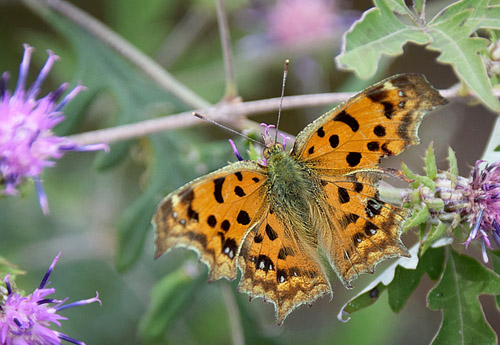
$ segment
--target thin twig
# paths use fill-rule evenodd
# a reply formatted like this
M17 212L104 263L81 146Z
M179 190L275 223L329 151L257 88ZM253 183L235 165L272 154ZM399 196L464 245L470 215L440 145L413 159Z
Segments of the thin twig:
M208 24L212 22L212 17L208 16L197 9L193 7L186 14L170 33L166 39L160 45L160 47L155 55L157 62L165 67L167 67L174 63L186 50L198 36L202 32L207 28Z
M199 119L192 115L193 111L189 111L176 114L130 124L78 134L68 137L72 140L81 145L85 145L104 142L109 143L131 139L168 130L189 127L200 124L208 124L208 122ZM271 99L238 103L233 104L229 103L224 103L208 108L196 110L194 111L214 120L222 123L226 123L239 131L250 126L254 128L260 128L254 121L244 121L246 116L264 113L277 110L280 102L280 98L273 98ZM339 102L346 99L355 93L346 92L344 93L337 93L291 96L283 98L283 109L291 109L312 106L321 106Z
M173 94L177 98L189 106L196 108L202 108L209 107L211 104L199 96L177 80L160 65L148 56L140 51L127 41L108 27L82 10L63 0L23 0L26 5L38 13L41 4L44 4L54 11L67 18L84 29L132 63L162 88Z
M231 41L226 9L225 4L225 0L217 0L216 2L219 31L220 38L223 56L225 75L225 94L223 100L229 102L236 98L238 96L238 92L235 78L234 61L231 46Z
M226 281L221 286L222 295L226 308L228 314L228 318L231 330L232 338L234 345L245 345L245 341L241 321L241 319L235 298L234 293Z

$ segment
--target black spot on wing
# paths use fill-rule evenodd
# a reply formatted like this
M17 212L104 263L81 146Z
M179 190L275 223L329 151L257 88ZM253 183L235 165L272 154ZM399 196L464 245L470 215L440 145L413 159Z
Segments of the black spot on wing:
M387 119L392 119L392 118L394 114L394 108L392 103L390 102L384 102L380 103L384 106L384 114Z
M376 136L380 137L384 137L386 135L386 131L385 127L381 125L377 125L374 129L373 131Z
M277 238L278 238L278 235L274 229L268 224L266 224L265 231L270 240L273 241Z
M314 146L312 146L308 149L308 153L310 154L313 154L314 152Z
M253 177L252 180L256 183L257 183L261 180L259 178L255 177Z
M282 260L283 260L288 256L294 256L295 254L294 250L290 247L283 247L279 249L278 258Z
M235 240L231 238L228 238L225 242L223 248L223 253L227 255L230 259L233 259L235 256L237 252L238 247Z
M369 218L373 218L375 216L380 214L382 206L380 202L376 201L373 199L369 199L366 203L365 209L366 213Z
M376 141L372 141L367 143L367 147L369 151L375 151L379 150L379 143Z
M240 197L242 197L246 195L244 191L240 186L236 186L234 189L235 194Z
M227 232L230 228L230 223L227 219L225 220L221 223L221 229Z
M270 270L274 270L274 265L273 261L267 256L262 254L258 256L257 261L257 266L256 264L257 269L260 269L266 271L264 272L268 272Z
M225 179L225 177L221 177L221 178L214 179L214 196L217 202L219 203L223 203L224 201L222 194L222 189Z
M207 219L207 223L210 227L214 228L216 226L217 222L216 217L214 215L210 215Z
M361 153L357 152L350 152L346 157L346 161L349 165L350 167L354 167L358 165L360 162L362 156Z
M339 202L342 204L348 203L350 201L350 197L349 194L345 188L339 187L338 186L338 190Z
M235 175L237 177L238 181L242 181L243 180L243 176L241 172L236 172Z
M317 135L320 137L324 137L325 136L325 132L323 128L324 127L320 127L317 131Z
M242 210L238 213L237 220L237 222L242 225L247 225L250 223L250 219L249 215L246 211Z
M342 122L349 126L353 132L357 132L359 128L359 124L358 121L344 110L338 114L334 117L334 121Z
M329 137L329 142L331 147L334 148L338 147L339 143L339 139L338 135L334 134Z
M358 182L354 182L354 188L355 192L359 193L362 192L363 188L363 184Z
M260 234L255 235L254 240L255 243L261 243L263 241L263 237L262 234L258 233Z
M363 230L366 236L372 236L376 234L377 230L377 226L375 226L372 222L368 221L367 221L364 226Z

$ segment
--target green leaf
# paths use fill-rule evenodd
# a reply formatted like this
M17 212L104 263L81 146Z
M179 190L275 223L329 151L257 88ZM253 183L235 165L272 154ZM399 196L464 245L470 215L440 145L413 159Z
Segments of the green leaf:
M16 275L24 275L26 272L20 269L15 265L6 260L5 258L0 256L0 280L3 281L3 279L8 273L10 276L11 281L14 280Z
M500 274L500 251L498 250L494 251L490 251L493 264L493 269L495 273ZM496 295L495 298L497 306L497 308L500 308L500 295Z
M427 273L432 280L437 280L441 275L444 265L444 247L432 248L426 251L419 261L416 269L407 269L400 266L396 267L394 279L388 287L389 303L391 310L396 313L402 310L408 299L417 287L424 273Z
M429 25L427 31L432 38L432 42L428 46L429 49L437 51L441 53L437 60L443 63L451 65L457 75L466 86L486 105L491 109L496 112L500 111L500 103L497 98L493 93L490 81L489 81L484 63L481 58L480 54L486 50L488 43L486 39L469 36L478 28L478 18L474 17L478 14L479 9L481 5L485 6L485 0L481 0L481 4L474 2L474 5L470 5L470 1L464 1L459 4L467 3L472 7L459 12L455 11L445 11L440 15Z
M455 152L454 151L450 146L448 149L448 154L447 158L450 170L450 172L453 176L457 177L459 173L458 168L458 164Z
M434 339L432 344L496 344L496 335L486 321L478 298L479 294L490 294L495 295L500 294L500 277L485 267L475 259L468 256L459 254L449 247L448 257L445 270L439 284L432 289L428 296L428 305L432 310L443 310L443 321L438 333Z
M155 284L151 291L151 300L147 311L140 322L139 329L139 337L147 342L159 341L164 335L174 321L179 318L179 314L187 307L200 287L204 286L205 275L193 275L191 271L197 269L193 267L185 267L188 265L197 265L192 262L187 262L185 266L167 275L161 280Z
M433 180L436 178L437 172L437 168L435 156L432 142L431 142L426 152L425 161L425 169L427 176L428 177Z
M424 204L421 209L418 210L418 212L413 212L411 218L406 221L404 225L404 231L406 231L421 224L424 224L428 219L430 215L427 205Z
M413 42L419 44L429 43L430 37L421 30L407 25L401 22L392 11L395 9L408 11L401 1L375 0L376 7L369 10L364 13L361 19L355 22L349 31L344 34L341 54L336 57L336 62L340 67L352 70L361 78L368 78L374 75L377 69L377 64L383 54L391 56L395 56L401 54L403 45L408 42Z
M410 249L411 258L407 258L403 257L398 259L385 270L363 290L358 294L347 302L341 309L337 317L341 322L347 322L350 318L348 315L365 308L371 305L377 301L382 292L386 290L388 285L392 282L395 276L397 267L401 266L408 269L414 269L417 267L419 259L417 254L419 246L418 243Z
M494 149L495 152L499 152L500 150L500 145L498 146Z
M422 12L424 8L425 0L413 0L413 6L415 9L419 14L422 13Z
M395 12L399 14L409 14L410 11L406 5L404 0L386 0L388 6Z
M430 246L444 234L448 227L445 223L441 222L440 221L438 225L433 224L430 229L427 236L423 242L422 247L421 245L420 255L424 254Z

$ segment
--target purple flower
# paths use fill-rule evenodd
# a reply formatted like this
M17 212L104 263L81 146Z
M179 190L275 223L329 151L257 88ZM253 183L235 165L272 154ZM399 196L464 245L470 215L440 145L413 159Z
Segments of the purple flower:
M108 150L107 145L103 144L80 146L73 142L69 138L55 136L50 130L64 119L61 109L80 92L85 88L79 84L60 101L61 96L69 87L69 83L64 83L55 91L42 98L37 99L40 88L58 57L48 50L49 57L34 83L29 89L25 90L26 81L33 48L24 44L24 55L20 67L19 76L16 88L13 94L6 87L10 75L5 71L0 78L0 185L4 186L0 193L6 195L17 195L17 187L25 179L33 179L37 190L42 210L46 215L49 211L47 198L41 183L40 176L44 168L56 165L52 159L60 159L66 151L79 151Z
M486 247L491 248L491 238L500 248L500 162L489 164L484 163L484 161L477 161L472 173L472 178L469 187L469 195L468 222L472 229L465 243L466 247L473 240L480 240L482 245L483 260L488 263L488 257L486 251Z
M95 302L101 303L96 292L96 297L64 305L62 304L67 300L58 300L46 297L56 292L54 288L45 288L48 284L49 277L55 265L61 254L60 252L53 261L38 288L30 296L23 296L13 291L8 274L4 280L7 291L6 299L0 303L0 345L47 345L60 344L62 339L74 344L85 344L61 333L50 329L51 323L61 326L59 321L68 319L56 313L62 310L79 305L83 305Z

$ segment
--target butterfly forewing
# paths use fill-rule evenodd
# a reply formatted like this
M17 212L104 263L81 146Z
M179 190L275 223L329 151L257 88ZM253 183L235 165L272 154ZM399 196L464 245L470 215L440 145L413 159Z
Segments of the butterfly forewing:
M211 281L221 278L234 279L237 273L236 259L243 239L248 229L260 216L264 198L262 190L266 177L259 164L252 161L233 163L215 172L200 178L182 187L178 190L168 195L159 206L153 220L156 230L156 253L157 257L173 247L186 247L196 251L209 268Z
M399 154L409 145L418 143L417 129L425 112L437 106L447 102L427 81L424 76L417 74L401 74L389 78L366 89L331 111L325 114L309 125L298 135L292 153L297 159L312 163L318 171L324 170L330 170L329 174L343 175L349 172L373 167L379 163L381 157Z

